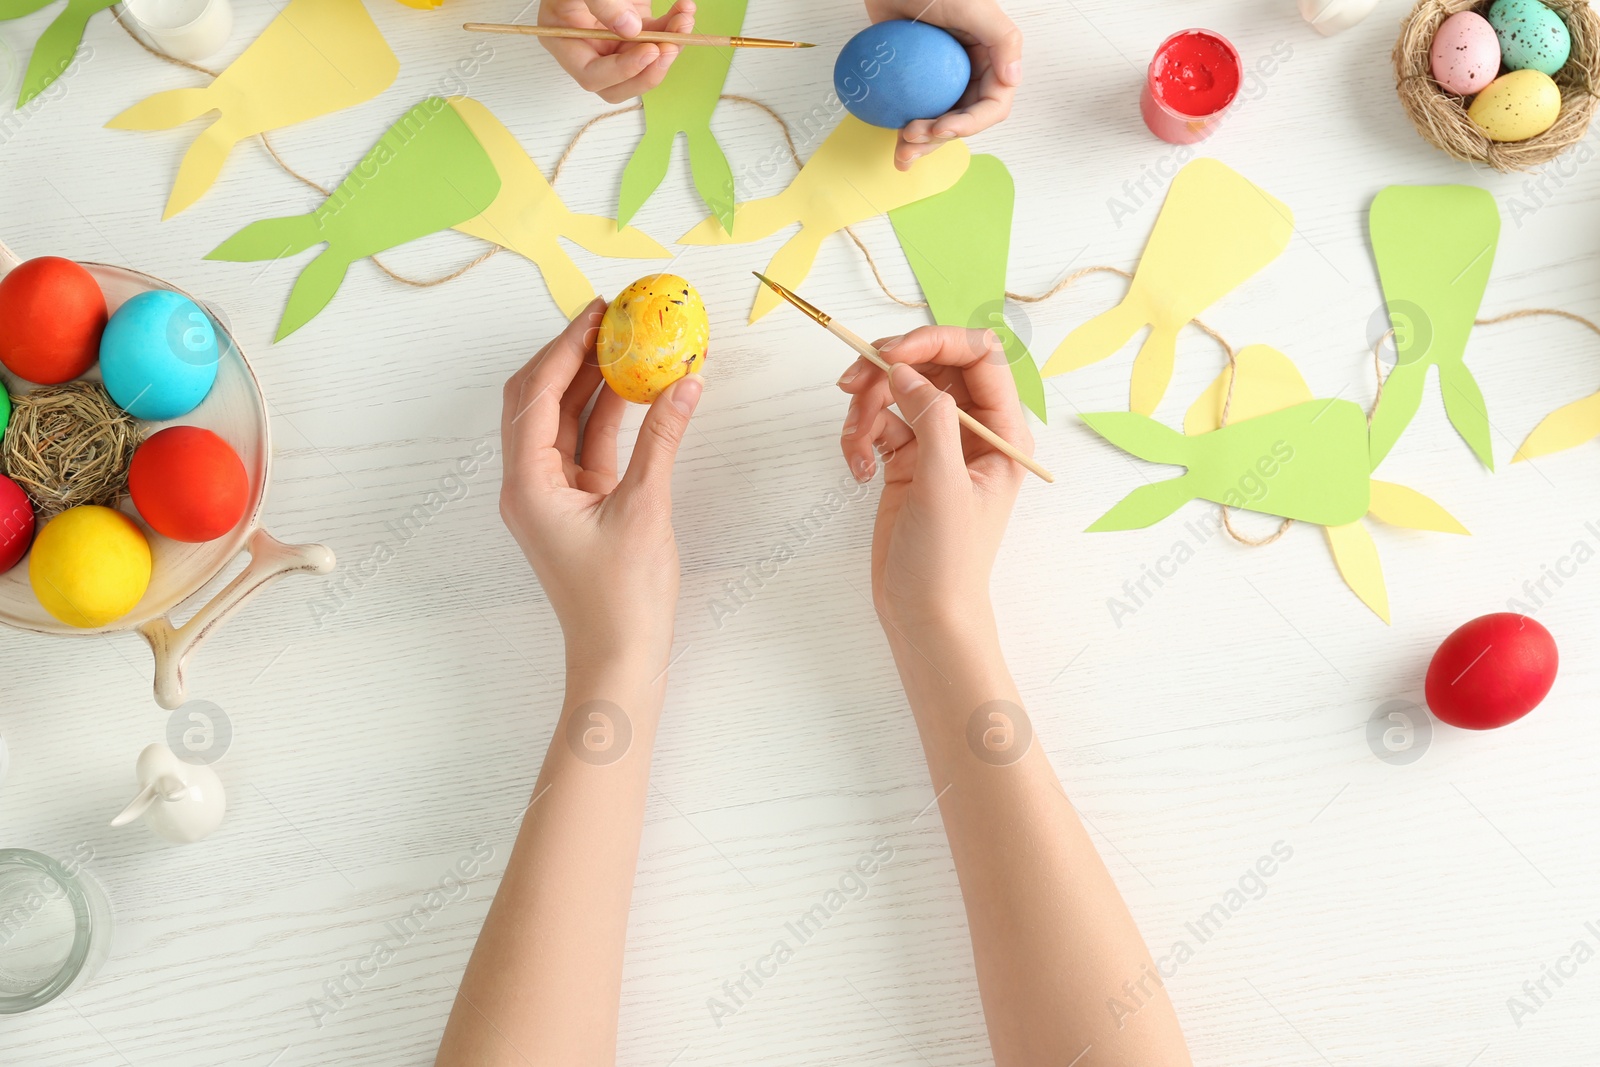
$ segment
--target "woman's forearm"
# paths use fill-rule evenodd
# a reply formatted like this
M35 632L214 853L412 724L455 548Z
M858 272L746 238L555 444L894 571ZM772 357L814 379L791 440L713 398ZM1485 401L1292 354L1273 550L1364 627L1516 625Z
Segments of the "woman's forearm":
M440 1047L437 1064L480 1066L556 1063L577 1067L609 1067L614 1061L624 944L648 783L649 765L664 688L662 664L645 657L619 656L588 663L569 662L565 703L505 872L467 968Z
M1027 722L1017 690L1004 661L992 619L986 615L919 632L914 640L891 629L890 642L918 725L965 902L978 981L997 1067L1076 1064L1087 1048L1094 1051L1082 1061L1102 1067L1175 1067L1191 1063L1176 1017L1130 913ZM1109 1009L1112 999L1127 1003L1124 984L1147 988L1140 1010L1130 1016Z

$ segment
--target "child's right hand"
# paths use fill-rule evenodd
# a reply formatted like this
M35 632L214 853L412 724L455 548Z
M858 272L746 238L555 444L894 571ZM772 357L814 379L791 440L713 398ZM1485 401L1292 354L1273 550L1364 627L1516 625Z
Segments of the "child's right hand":
M1002 347L992 331L933 326L919 328L904 336L875 343L894 372L888 376L862 358L845 371L838 385L853 397L844 425L841 447L854 477L865 482L876 470L875 452L883 456L884 485L874 532L872 567L874 601L891 637L944 636L984 620L988 616L990 572L1024 475L1024 468L959 426L957 405L1030 456L1034 445ZM897 402L900 415L888 409Z
M671 474L676 454L704 385L699 374L687 374L656 399L643 420L627 470L618 478L616 437L627 402L605 385L595 359L594 342L605 304L597 299L504 385L502 439L504 474L500 503L502 517L526 555L562 625L567 640L569 667L583 661L663 665L669 660L680 576L678 552L671 522ZM586 421L582 414L592 398L595 403Z
M650 43L542 38L541 43L580 86L612 104L640 95L660 84L680 50L679 46ZM693 30L695 6L692 0L679 0L662 18L652 18L650 0L541 0L538 25L589 29L604 28L630 39L642 30L688 33Z

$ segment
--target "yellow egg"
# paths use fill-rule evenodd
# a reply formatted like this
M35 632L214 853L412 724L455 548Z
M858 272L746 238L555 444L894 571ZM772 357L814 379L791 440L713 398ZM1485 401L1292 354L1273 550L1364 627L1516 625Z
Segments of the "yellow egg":
M598 332L597 357L604 378L615 392L633 403L648 404L674 382L691 372L699 374L707 356L710 324L700 295L685 279L672 274L658 274L641 278L624 289L608 306Z
M67 510L50 521L38 534L31 550L29 576L35 595L50 614L68 625L81 628L97 628L124 616L138 604L149 584L152 566L149 544L137 524L123 513L101 506L81 506Z
M1538 70L1525 69L1510 72L1494 80L1478 94L1468 110L1468 116L1491 140L1499 142L1523 141L1543 133L1554 124L1560 112L1561 96L1559 88L1549 76Z

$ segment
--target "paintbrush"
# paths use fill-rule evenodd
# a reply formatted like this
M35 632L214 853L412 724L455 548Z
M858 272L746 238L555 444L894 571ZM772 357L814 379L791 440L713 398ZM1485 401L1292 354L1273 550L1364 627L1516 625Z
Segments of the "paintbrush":
M697 45L736 48L779 49L812 48L812 43L742 36L725 36L657 31L642 31L632 37L624 37L614 32L598 28L555 27L538 25L466 23L463 27L465 31L533 36L533 37L624 42L642 42L693 46Z
M887 374L891 366L875 347L784 286L757 272L752 273L785 300L847 344L870 362ZM963 410L958 407L957 414L961 425L1046 482L1054 483L1053 474Z

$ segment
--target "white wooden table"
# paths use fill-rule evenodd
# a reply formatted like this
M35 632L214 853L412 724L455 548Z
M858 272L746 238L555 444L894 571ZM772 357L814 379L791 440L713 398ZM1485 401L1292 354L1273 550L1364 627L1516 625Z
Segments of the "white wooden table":
M40 1067L430 1063L455 987L508 853L561 697L559 627L497 516L498 457L406 542L394 527L473 448L498 448L499 385L561 322L532 265L504 254L440 289L411 290L358 263L328 312L280 346L269 342L300 259L267 267L204 262L202 255L250 219L308 211L316 201L247 142L200 205L164 224L159 213L192 127L160 135L102 130L108 117L151 92L201 82L140 52L102 15L79 73L0 141L0 234L21 253L111 262L159 275L225 309L269 391L278 453L266 522L283 538L325 541L365 577L319 626L323 580L286 580L200 652L192 688L230 716L229 819L213 840L184 849L105 824L132 792L135 753L167 733L139 638L69 640L5 633L0 723L14 760L0 795L0 842L65 856L82 847L116 904L115 955L92 986L33 1015L0 1021L0 1062ZM1100 536L1079 531L1150 472L1097 440L1073 413L1125 406L1129 353L1049 384L1050 424L1035 431L1057 486L1026 485L993 584L1012 665L1044 743L1159 958L1186 940L1194 954L1169 983L1201 1065L1591 1065L1600 962L1585 963L1517 1026L1507 1006L1600 921L1595 835L1600 564L1581 565L1538 612L1566 657L1552 697L1524 723L1489 736L1438 728L1422 760L1393 766L1368 748L1367 721L1386 700L1421 701L1422 672L1437 641L1467 618L1503 608L1579 542L1600 546L1600 444L1511 468L1510 452L1545 413L1600 386L1600 344L1571 324L1528 322L1480 330L1468 358L1491 404L1500 474L1483 471L1445 420L1435 387L1384 470L1441 501L1474 532L1470 539L1377 529L1396 621L1386 628L1339 581L1319 531L1302 527L1264 550L1188 533L1203 504L1147 531ZM629 1065L977 1065L988 1054L955 877L910 723L866 590L873 493L838 512L738 615L715 626L710 603L847 478L837 447L843 348L782 310L747 329L752 280L782 237L749 247L686 250L677 265L707 296L715 337L706 398L677 468L675 519L685 561L679 649L656 760L627 957L620 1062ZM1135 103L1144 64L1163 35L1190 24L1224 31L1250 62L1280 57L1203 152L1228 162L1295 209L1298 231L1286 255L1207 315L1233 344L1270 343L1296 358L1317 395L1368 400L1379 290L1364 231L1368 202L1387 183L1475 182L1495 193L1506 221L1484 313L1542 304L1600 317L1600 172L1588 164L1537 187L1452 162L1420 142L1395 103L1387 61L1402 0L1343 37L1318 39L1284 0L1024 1L1013 12L1029 35L1026 88L1011 122L973 142L1008 162L1019 190L1010 287L1040 292L1072 265L1135 265L1177 153L1145 133ZM280 134L276 144L300 171L336 184L403 111L427 93L465 91L485 101L547 169L601 102L575 89L534 42L492 39L493 58L463 87L449 73L477 42L454 27L511 15L514 5L458 0L431 14L371 0L403 71L379 101ZM756 0L747 32L817 40L809 53L739 55L728 86L797 118L826 101L836 49L864 20L857 0L780 7ZM707 1005L881 837L894 861L734 1017L716 1026ZM923 318L884 299L843 237L827 243L806 292L864 335L900 332ZM608 214L640 121L633 114L604 123L579 148L558 188L572 208ZM1099 275L1047 303L1014 310L1041 360L1071 327L1115 302L1124 283ZM682 156L636 224L668 244L702 216ZM753 108L726 105L715 125L739 173L778 151L779 131ZM1222 365L1215 345L1188 330L1161 417L1172 423ZM1278 843L1291 858L1203 944L1188 929ZM1108 602L1187 537L1195 555L1132 613L1115 621ZM397 269L438 274L478 254L470 239L443 234L392 254ZM900 292L916 288L885 219L861 227ZM643 267L575 253L600 290L614 293ZM50 15L0 25L0 40L21 58ZM236 51L268 22L274 3L241 0ZM431 897L458 861L478 856L480 874Z

